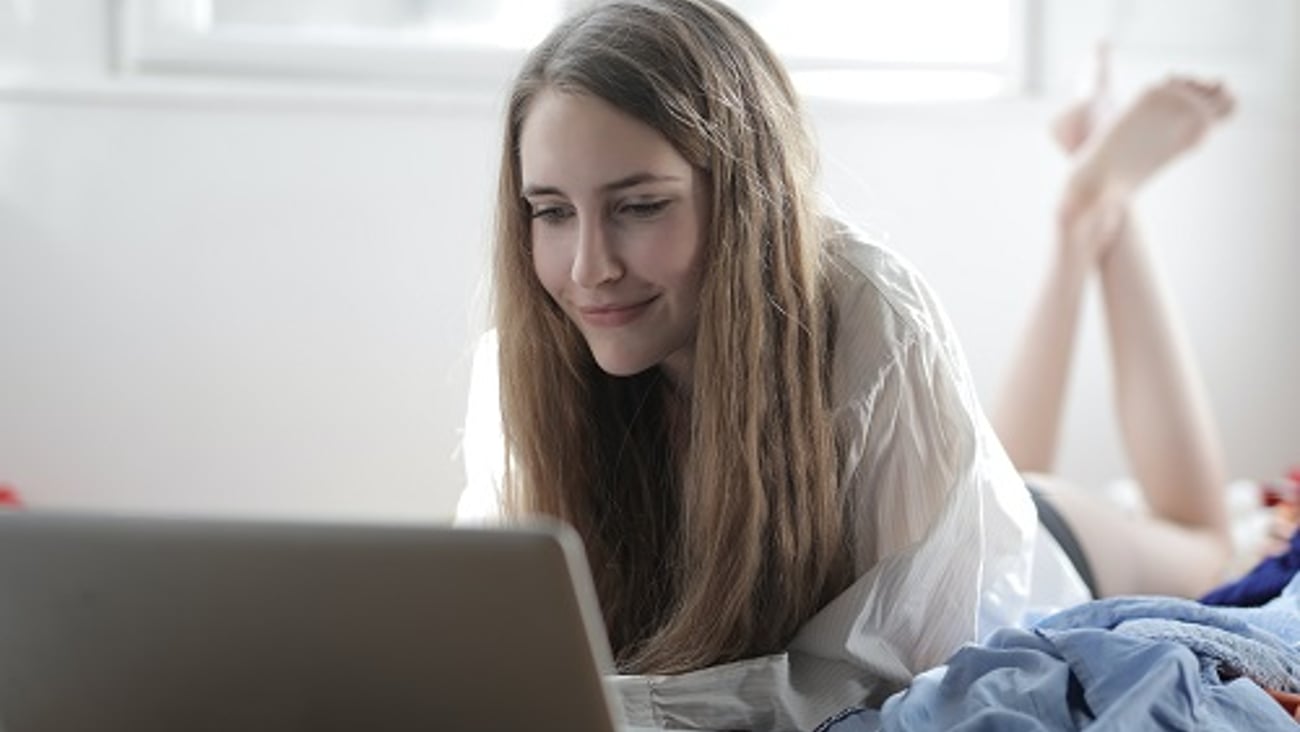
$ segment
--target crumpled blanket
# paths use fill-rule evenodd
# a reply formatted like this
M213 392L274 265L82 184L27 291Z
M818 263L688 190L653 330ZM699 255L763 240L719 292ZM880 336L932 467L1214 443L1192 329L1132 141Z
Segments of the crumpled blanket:
M1276 602L1261 608L1214 608L1175 598L1141 597L1114 598L1086 603L1045 618L1035 629L1002 629L982 644L962 647L946 664L916 677L909 689L889 697L880 710L848 709L819 726L819 732L966 730L1012 731L1165 729L1170 730L1296 730L1295 721L1256 681L1283 689L1300 684L1300 610L1297 605L1300 587L1288 587Z
M1208 680L1247 677L1268 688L1290 692L1300 692L1300 652L1293 645L1300 637L1300 613L1282 606L1289 599L1294 604L1294 596L1289 595L1278 599L1278 604L1252 610L1211 607L1189 600L1165 597L1119 597L1087 603L1060 612L1041 621L1037 627L1048 631L1075 628L1104 628L1134 636L1179 643L1195 653Z

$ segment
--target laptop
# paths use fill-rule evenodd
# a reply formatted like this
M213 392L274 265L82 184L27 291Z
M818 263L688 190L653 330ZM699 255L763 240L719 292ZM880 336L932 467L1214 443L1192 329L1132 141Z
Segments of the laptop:
M0 729L4 732L84 732L355 730L553 730L612 732L622 727L603 678L613 667L581 541L571 529L555 524L506 529L466 529L412 525L356 525L54 514L0 512Z

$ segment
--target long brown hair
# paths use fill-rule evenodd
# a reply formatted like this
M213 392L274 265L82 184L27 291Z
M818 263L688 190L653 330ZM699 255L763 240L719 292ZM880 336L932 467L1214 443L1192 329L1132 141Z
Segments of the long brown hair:
M527 59L509 98L499 186L493 312L499 338L501 405L507 452L506 505L513 515L546 514L569 522L583 535L618 665L626 672L674 673L781 650L801 624L849 583L851 568L828 391L833 312L824 286L822 228L814 200L815 157L789 78L762 39L735 13L714 0L617 0L598 4L564 21ZM659 131L700 172L712 191L703 244L703 280L691 386L682 412L659 366L632 377L609 376L597 366L582 336L539 284L531 263L529 221L520 192L519 138L531 101L544 89L596 96Z

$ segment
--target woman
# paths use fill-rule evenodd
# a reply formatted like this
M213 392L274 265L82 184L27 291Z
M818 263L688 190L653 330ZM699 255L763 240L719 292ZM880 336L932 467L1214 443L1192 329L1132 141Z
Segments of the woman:
M529 57L510 96L501 168L494 273L495 339L481 351L471 403L466 429L466 459L471 481L458 512L461 520L546 514L572 523L584 538L621 677L616 681L632 723L678 727L770 729L809 728L847 705L880 700L966 643L1001 625L1020 623L1030 607L1052 609L1088 598L1084 584L1052 535L1039 529L1029 492L982 413L952 328L920 276L888 250L861 241L818 209L814 157L790 80L763 41L731 10L712 0L630 0L598 4L563 23ZM504 454L477 454L499 428L504 435ZM499 370L500 426L495 424L493 384L481 377ZM505 466L499 475L479 472L489 462Z

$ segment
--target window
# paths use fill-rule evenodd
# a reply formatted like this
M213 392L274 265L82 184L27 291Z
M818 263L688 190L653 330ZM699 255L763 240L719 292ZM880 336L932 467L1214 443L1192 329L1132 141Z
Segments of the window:
M434 0L317 0L207 0L200 3L191 3L200 20L199 26L218 34L273 34L298 36L305 40L364 41L367 37L376 42L404 42L450 46L475 46L526 49L538 41L563 11L561 0L506 0L445 3Z
M741 11L786 61L797 86L810 95L879 101L909 101L997 97L1016 93L1022 89L1028 32L1028 9L1026 0L802 0L796 3L773 0L733 0L732 4Z
M579 0L127 0L123 48L125 68L142 73L213 73L426 82L482 89L487 82L495 92L530 48ZM812 95L885 101L992 97L1018 92L1022 85L1030 0L731 0L785 59L799 88Z
M399 82L434 82L441 86L477 88L506 79L530 47L543 37L564 11L565 0L161 0L129 0L123 21L123 64L129 71L148 74L194 73Z

